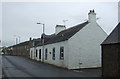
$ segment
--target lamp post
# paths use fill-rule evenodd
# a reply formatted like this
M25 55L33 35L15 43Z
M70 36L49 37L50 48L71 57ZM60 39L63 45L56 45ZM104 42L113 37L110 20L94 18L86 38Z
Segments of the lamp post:
M13 36L15 37L18 37L16 39L16 43L17 45L19 37L19 43L20 43L20 37L21 36L15 35Z
M20 42L20 36L18 36L19 40L19 44Z
M18 43L18 38L15 38L16 42L16 46Z
M18 38L14 36L15 38L15 43L17 46L18 40Z
M43 49L42 60L44 63L44 35L43 36L42 41ZM43 27L43 35L45 30L45 24L41 23L37 23L37 24L41 24Z

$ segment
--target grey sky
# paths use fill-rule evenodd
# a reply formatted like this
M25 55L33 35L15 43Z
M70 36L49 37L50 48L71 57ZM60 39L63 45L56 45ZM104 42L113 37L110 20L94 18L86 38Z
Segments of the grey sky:
M0 3L0 47L3 45L1 45L2 33L2 3Z
M3 40L3 46L7 46L15 44L15 39L14 35L17 35L21 37L21 42L29 39L29 37L40 37L40 36L42 32L42 25L37 25L36 23L38 22L45 23L45 32L46 34L50 34L54 33L56 24L63 24L62 20L66 19L68 20L66 23L67 28L68 28L81 23L88 19L88 14L89 10L94 9L97 14L97 18L101 18L97 20L98 24L109 34L116 25L117 25L118 21L118 3L116 2L3 2L2 5L2 33L3 37L2 42Z

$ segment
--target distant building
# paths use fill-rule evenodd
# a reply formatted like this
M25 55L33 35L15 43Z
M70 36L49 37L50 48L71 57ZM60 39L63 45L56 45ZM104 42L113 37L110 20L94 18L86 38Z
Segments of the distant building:
M109 36L108 36L102 44L102 75L105 77L120 77L120 23L119 23Z
M97 24L96 19L96 14L94 10L90 10L90 12L88 14L88 21L70 28L66 29L67 28L63 25L58 25L56 26L56 30L55 34L49 35L47 35L43 34L42 36L44 39L44 43L39 43L38 45L31 48L30 49L30 58L35 60L40 61L51 64L61 67L67 68L69 69L86 68L94 68L101 67L101 47L100 45L107 36L107 35L99 25Z
M21 56L30 57L29 54L30 48L34 46L40 42L42 40L40 38L36 39L31 40L33 39L31 37L29 41L26 41L12 46L9 46L6 51L6 54L10 55Z

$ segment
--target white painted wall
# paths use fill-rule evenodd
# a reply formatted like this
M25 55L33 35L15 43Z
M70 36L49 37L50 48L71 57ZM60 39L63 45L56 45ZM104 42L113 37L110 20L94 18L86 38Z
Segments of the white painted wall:
M90 10L90 12L88 14L88 22L96 22L96 14L94 10Z
M44 45L44 61L45 63L53 64L54 65L66 68L68 67L68 53L70 52L68 51L68 41L63 41L63 42L54 43L54 44L48 44L48 45ZM31 54L30 54L30 57L31 59L34 59L38 61L43 61L39 59L39 51L38 51L38 56L37 57L35 57L36 56L36 53L32 52L33 53L31 57ZM60 48L62 46L64 47L64 60L60 60ZM42 58L43 58L43 50L42 49L43 49L42 46L36 47L36 48L30 48L30 51L35 51L36 49L39 50L40 49L42 50L41 53L42 53ZM52 59L52 49L55 48L55 60ZM48 51L48 57L47 60L45 60L45 49L47 48ZM50 53L51 52L51 54ZM30 52L31 53L31 52Z
M33 48L30 48L30 58L33 59L34 59L34 50L35 52L34 48L35 50L34 46Z
M96 22L91 22L93 23L90 23L77 33L71 38L69 40L69 55L70 53L69 58L69 69L74 69L79 68L79 66L82 68L88 68L97 67L101 67L101 49L100 45L107 36L107 35L99 26ZM83 64L79 65L79 62Z
M55 34L57 34L62 31L66 29L67 28L63 25L56 25L55 30Z

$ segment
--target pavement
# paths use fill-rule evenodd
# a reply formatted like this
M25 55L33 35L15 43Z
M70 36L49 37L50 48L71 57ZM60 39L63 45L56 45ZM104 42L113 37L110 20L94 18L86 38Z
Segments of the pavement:
M16 56L3 56L2 59L2 63L3 67L2 65L3 71L3 77L100 77L101 75L101 70L99 69L82 69L81 71L75 70L71 70L60 68L47 64L39 62L36 62L32 60L28 59L24 57Z

